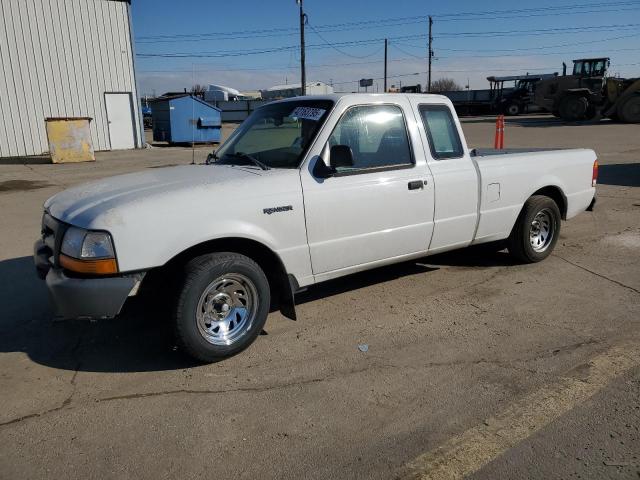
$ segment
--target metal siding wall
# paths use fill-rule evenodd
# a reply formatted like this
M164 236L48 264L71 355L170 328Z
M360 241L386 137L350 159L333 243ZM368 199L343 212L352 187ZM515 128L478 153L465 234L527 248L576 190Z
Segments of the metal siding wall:
M38 65L42 58L39 54L40 44L37 34L38 25L31 20L35 17L35 9L34 0L25 0L25 4L27 11L27 15L22 16L22 32L25 43L27 65L30 82L30 91L33 101L31 104L33 107L33 118L45 118L49 116L49 106L46 97L46 93L43 89L46 79ZM48 144L45 129L32 129L34 150L39 151L44 151L48 149Z
M105 150L110 148L104 92L130 92L134 100L133 116L137 147L143 144L132 54L129 4L121 1L94 0L0 0L0 105L0 157L40 154L48 150L44 119L48 117L87 116L92 118L91 135L95 150Z
M0 128L0 156L9 156L15 154L17 151L16 139L13 122L11 120L12 110L9 97L10 87L13 88L13 79L10 65L8 41L4 19L5 17L5 8L0 1L0 111L2 120Z
M3 9L5 33L7 38L8 62L8 90L6 94L8 98L9 110L9 121L13 124L14 134L16 135L15 144L17 149L12 155L20 155L27 147L28 142L30 142L31 133L24 123L27 123L25 98L23 90L25 79L20 69L19 54L24 53L23 49L19 52L18 47L14 23L19 16L16 3L12 1L8 2L2 2Z
M120 9L121 17L119 24L123 29L122 39L124 44L123 51L123 60L125 63L126 81L131 85L131 91L133 92L134 108L134 115L136 138L136 146L141 149L144 144L144 131L142 113L138 93L138 86L135 74L135 51L133 50L132 25L130 7L123 2Z

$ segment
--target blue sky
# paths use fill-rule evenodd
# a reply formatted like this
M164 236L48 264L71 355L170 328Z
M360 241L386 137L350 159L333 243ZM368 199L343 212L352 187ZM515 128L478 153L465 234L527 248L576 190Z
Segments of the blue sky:
M304 0L305 11L309 17L307 29L307 79L333 82L337 91L353 91L359 78L379 78L383 76L383 38L389 38L389 84L426 84L426 15L434 15L434 51L433 78L452 77L462 85L470 84L471 88L487 88L486 76L561 71L563 60L571 65L571 59L592 56L611 56L612 72L625 76L640 76L640 0L613 0L605 2L590 0L542 0L538 3L511 0L427 2L423 0L371 0L364 2L329 0ZM223 2L211 0L133 0L132 11L138 78L142 95L190 87L193 83L226 85L243 90L266 88L276 84L299 82L299 57L298 10L294 0L246 0L242 2ZM374 80L381 90L383 80Z

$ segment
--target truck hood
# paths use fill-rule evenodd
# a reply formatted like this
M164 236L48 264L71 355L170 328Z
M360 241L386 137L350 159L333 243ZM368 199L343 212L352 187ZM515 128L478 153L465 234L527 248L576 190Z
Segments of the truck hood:
M219 192L233 190L240 186L243 193L256 191L248 185L254 182L259 182L264 177L263 173L271 174L282 170L263 171L252 167L221 165L187 165L175 167L169 167L111 177L70 188L55 195L45 202L45 209L54 217L67 223L86 228L109 228L108 218L124 207L130 207L157 200L161 196L165 199L173 197L180 197L189 192L195 193L210 190ZM95 225L99 217L103 220L102 225Z

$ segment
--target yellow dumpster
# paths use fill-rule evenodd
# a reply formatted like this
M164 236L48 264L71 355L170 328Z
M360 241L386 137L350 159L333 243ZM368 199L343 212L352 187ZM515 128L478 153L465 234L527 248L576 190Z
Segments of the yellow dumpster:
M60 118L45 118L46 129L52 163L65 163L74 162L95 161L95 156L91 140L91 136L89 124L92 119L88 117L64 117Z

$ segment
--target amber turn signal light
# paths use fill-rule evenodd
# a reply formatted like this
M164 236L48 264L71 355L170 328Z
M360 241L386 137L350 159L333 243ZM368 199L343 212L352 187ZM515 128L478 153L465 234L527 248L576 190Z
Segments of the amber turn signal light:
M105 275L114 274L118 272L116 260L112 258L104 259L93 259L79 260L60 253L59 262L63 268L73 272L94 275Z

